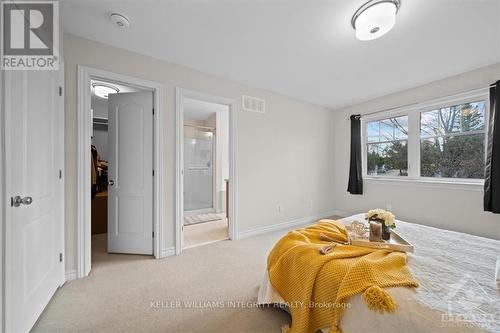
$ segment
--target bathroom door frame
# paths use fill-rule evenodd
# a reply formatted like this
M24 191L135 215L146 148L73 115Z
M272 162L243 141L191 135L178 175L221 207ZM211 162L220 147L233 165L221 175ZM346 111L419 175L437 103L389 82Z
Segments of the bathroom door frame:
M237 116L235 100L230 98L220 96L198 91L187 89L180 87L176 87L176 161L175 184L176 189L175 204L175 251L176 255L180 255L183 249L184 203L184 197L183 193L184 189L183 179L184 175L183 151L184 143L184 99L189 98L228 106L229 130L229 199L228 238L231 240L235 240L237 236L236 230L237 224L237 211L238 207L237 194L237 188L238 182L236 169L236 141L237 137L236 124Z

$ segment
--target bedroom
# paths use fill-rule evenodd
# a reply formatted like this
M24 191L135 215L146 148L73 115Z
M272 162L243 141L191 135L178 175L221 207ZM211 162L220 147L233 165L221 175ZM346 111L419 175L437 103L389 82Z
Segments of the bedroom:
M2 330L8 332L49 332L56 331L279 332L288 325L294 333L291 311L260 304L279 285L268 274L268 256L288 232L327 218L349 224L355 220L370 226L361 214L377 208L392 212L396 216L395 231L414 246L414 252L390 252L390 256L403 256L418 285L413 298L406 288L388 288L399 308L395 313L382 314L369 310L360 294L351 298L352 307L343 312L339 328L344 332L390 332L390 327L410 332L498 331L500 323L496 260L500 253L500 216L487 210L498 210L498 198L484 208L485 198L497 198L500 189L493 176L485 192L485 174L498 172L498 147L487 148L499 130L492 120L496 81L500 80L500 2L496 0L410 0L382 2L366 9L364 0L308 1L66 1L52 2L53 52L58 51L58 70L10 70L5 59L24 59L2 54L1 124L2 168L2 299L1 306ZM90 218L91 197L87 194L90 135L90 79L102 78L154 91L153 167L154 179L152 202L153 257L115 254L110 265L91 267ZM228 107L228 240L188 249L182 249L183 186L181 99L194 98ZM453 290L471 290L474 305L452 300ZM376 39L364 41L358 29L370 26ZM2 11L30 8L18 1L15 8L2 1ZM371 26L366 13L381 18L381 26ZM441 291L425 289L431 281L444 283ZM282 289L276 292L290 305L304 300L295 297L284 299ZM352 245L334 245L330 257ZM448 300L460 311L448 314ZM321 248L332 243L314 236ZM425 274L425 266L435 270L433 277ZM44 209L50 209L53 218L45 218ZM496 156L488 169L487 156ZM369 330L355 323L371 325ZM27 236L29 243L17 242ZM361 314L366 321L354 320ZM20 298L23 292L32 298Z

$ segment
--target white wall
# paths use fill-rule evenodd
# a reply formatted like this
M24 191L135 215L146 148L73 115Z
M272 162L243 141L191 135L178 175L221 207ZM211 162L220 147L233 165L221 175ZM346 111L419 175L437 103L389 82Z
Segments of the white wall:
M96 125L94 123L93 127L92 138L92 143L96 146L97 150L100 155L101 159L108 160L108 127L104 125L100 124ZM94 96L92 96L91 101L91 107L93 111L93 117L100 118L108 119L108 105L107 100Z
M76 184L77 64L93 67L162 83L166 99L165 136L165 152L166 174L165 185L169 192L165 205L166 218L164 227L165 247L174 247L175 137L175 86L181 87L235 99L237 103L238 120L237 167L239 190L238 232L270 226L295 219L330 212L335 203L332 199L333 178L332 161L334 148L331 125L332 114L330 110L259 89L240 84L215 76L74 36L65 34L64 38L66 101L66 162L66 270L74 270L76 265ZM267 114L244 112L238 108L242 94L260 97L266 100ZM279 214L278 207L281 203L283 211Z
M215 116L216 130L216 206L217 212L226 212L226 184L225 179L229 179L229 116L228 111L218 111Z
M103 99L92 95L91 100L91 109L92 107L94 113L93 116L97 118L101 118L108 119L108 104L107 99Z
M333 112L332 128L335 134L334 163L335 178L331 196L334 206L340 211L346 214L363 212L375 208L386 208L386 204L390 204L395 215L402 220L499 239L500 239L500 215L483 212L483 192L481 187L469 188L461 186L427 186L404 183L365 180L364 184L365 192L362 196L350 195L347 191L349 159L350 122L347 117L352 114L362 114L412 103L421 102L439 97L443 97L478 88L486 87L500 78L500 63L409 90L380 98Z
M216 127L216 134L215 138L216 142L215 178L214 205L217 213L225 212L226 208L226 184L225 179L229 179L229 107L226 106L225 110L216 111L206 122L207 126Z

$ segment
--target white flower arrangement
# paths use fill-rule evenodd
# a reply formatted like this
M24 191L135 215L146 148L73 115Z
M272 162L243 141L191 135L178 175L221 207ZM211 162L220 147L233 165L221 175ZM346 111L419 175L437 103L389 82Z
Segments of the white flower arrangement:
M376 209L368 211L365 215L365 219L369 221L375 221L383 223L387 226L391 228L395 228L396 227L395 222L395 217L391 212L381 209Z

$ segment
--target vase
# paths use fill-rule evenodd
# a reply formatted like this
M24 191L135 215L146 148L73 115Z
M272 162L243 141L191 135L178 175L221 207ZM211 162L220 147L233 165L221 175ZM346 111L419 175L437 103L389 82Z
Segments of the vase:
M391 228L384 223L380 223L382 224L382 239L388 241L386 240L390 240L391 234Z
M372 242L381 242L382 240L382 224L379 222L374 222L370 221L369 224L370 231L369 236L369 241Z

